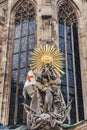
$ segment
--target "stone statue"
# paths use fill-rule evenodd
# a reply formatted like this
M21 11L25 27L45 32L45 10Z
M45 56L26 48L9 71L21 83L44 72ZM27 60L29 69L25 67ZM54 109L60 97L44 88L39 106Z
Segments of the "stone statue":
M68 115L69 115L71 108L71 102L68 103L66 107L63 96L61 92L60 86L61 84L61 80L53 74L51 70L51 66L50 65L46 65L42 71L36 77L37 82L38 82L44 87L37 86L37 85L33 87L34 91L34 96L33 94L32 99L30 105L31 106L26 106L28 105L24 104L26 113L27 113L27 124L30 129L31 130L37 130L42 129L44 124L46 124L46 125L49 129L57 127L57 125L62 127L63 122L68 118L70 120Z
M62 127L65 120L68 119L70 123L70 115L71 105L71 101L67 103L67 106L65 103L61 90L61 85L60 74L63 73L61 69L63 68L59 65L62 65L61 58L62 60L62 56L54 46L50 47L52 46L45 45L47 46L39 48L36 48L33 58L32 62L33 60L32 70L34 70L34 75L30 76L28 74L29 83L32 79L33 85L30 82L30 89L26 89L26 86L25 89L31 98L31 100L30 105L24 104L25 111L27 114L27 124L29 128L29 130L60 130ZM38 64L37 66L37 63L39 61L40 61ZM35 79L34 81L33 77L35 77ZM40 54L41 51L41 56ZM34 82L35 81L36 81L36 83ZM38 52L39 50L39 54ZM56 60L55 58L56 56ZM58 57L58 61L57 59Z

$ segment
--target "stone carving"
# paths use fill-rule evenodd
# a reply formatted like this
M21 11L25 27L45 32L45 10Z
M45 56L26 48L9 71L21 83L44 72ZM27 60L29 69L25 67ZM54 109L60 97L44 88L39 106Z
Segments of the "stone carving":
M27 124L29 128L29 130L56 130L54 129L60 130L63 126L64 121L67 119L70 121L70 116L71 104L71 100L66 106L61 90L61 81L53 70L54 69L52 64L48 63L47 64L48 60L44 58L46 63L42 68L41 71L38 71L34 73L35 75L36 85L33 85L32 87L34 92L33 93L31 97L31 100L30 105L28 105L24 104L25 111L27 114ZM45 57L47 58L47 56ZM27 93L29 93L28 91ZM28 90L29 92L29 89Z
M36 74L36 81L44 86L42 89L40 86L33 86L34 88L34 94L31 101L30 106L24 104L26 113L27 113L27 123L28 127L32 130L39 129L37 128L42 129L43 127L43 125L48 125L49 123L49 127L54 128L57 126L57 125L62 127L63 122L68 118L69 121L70 119L69 115L71 108L71 102L68 103L66 107L65 102L63 96L61 92L60 86L61 84L61 80L57 77L53 75L51 71L51 67L50 65L46 65L40 74Z

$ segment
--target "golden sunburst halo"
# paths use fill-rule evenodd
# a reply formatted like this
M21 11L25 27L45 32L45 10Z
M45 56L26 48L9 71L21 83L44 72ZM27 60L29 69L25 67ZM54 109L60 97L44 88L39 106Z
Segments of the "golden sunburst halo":
M41 71L42 70L44 65L49 64L51 64L53 69L53 71L60 79L61 75L65 72L62 71L63 67L63 59L64 61L63 57L63 53L59 51L60 50L56 47L54 46L56 45L51 45L45 44L47 45L40 45L36 47L35 48L33 54L32 52L32 56L31 61L32 61L31 68L34 72Z

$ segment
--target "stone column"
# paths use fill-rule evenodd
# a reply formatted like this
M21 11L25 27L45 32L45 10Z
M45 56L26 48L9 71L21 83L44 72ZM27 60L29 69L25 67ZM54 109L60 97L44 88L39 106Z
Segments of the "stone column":
M82 88L83 98L84 110L84 114L86 120L87 118L87 99L85 98L87 94L87 38L86 34L85 29L84 19L82 18L80 19L79 28L79 45L80 55L81 69L82 83Z
M79 20L79 42L80 54L81 68L82 83L82 87L83 97L84 111L84 116L86 120L87 118L87 97L86 99L87 93L87 2L85 1L86 2L83 1L82 9L81 12L82 10L82 15Z

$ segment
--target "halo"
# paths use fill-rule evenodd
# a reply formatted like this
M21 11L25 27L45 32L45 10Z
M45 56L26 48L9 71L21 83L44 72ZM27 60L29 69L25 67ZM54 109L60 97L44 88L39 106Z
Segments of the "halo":
M40 45L35 48L33 53L32 54L32 58L31 59L32 63L30 67L31 67L31 68L34 72L41 71L42 70L44 65L49 64L53 65L52 66L53 71L58 77L62 77L60 76L65 73L62 71L63 67L63 59L64 61L63 57L63 53L59 51L59 49L53 45L51 45L45 44L47 45Z

